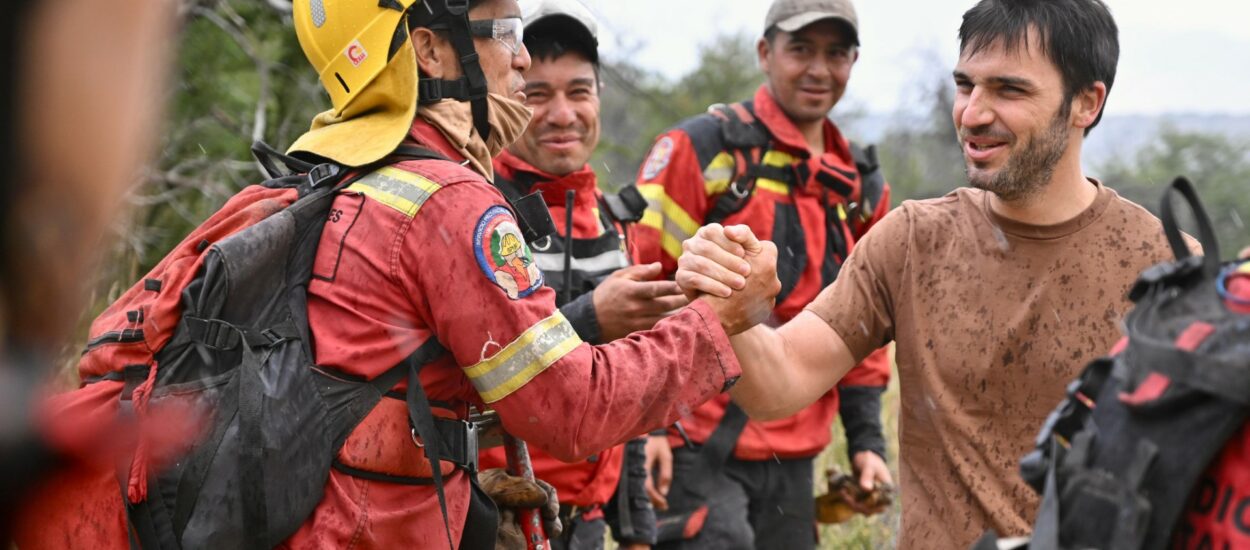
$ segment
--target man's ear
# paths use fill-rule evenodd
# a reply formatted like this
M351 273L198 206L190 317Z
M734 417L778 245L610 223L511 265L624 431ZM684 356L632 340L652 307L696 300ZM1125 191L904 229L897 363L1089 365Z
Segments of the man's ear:
M1084 130L1093 125L1104 106L1107 95L1107 89L1104 82L1098 81L1087 88L1075 94L1072 100L1071 109L1073 125Z
M455 67L449 66L448 62L453 60L455 56L450 56L449 45L446 40L430 29L422 27L411 30L411 40L416 54L418 66L423 76L436 79L449 79L454 78Z
M766 73L768 72L768 58L771 51L771 46L766 38L760 38L757 44L757 54L758 58L757 60L759 68Z

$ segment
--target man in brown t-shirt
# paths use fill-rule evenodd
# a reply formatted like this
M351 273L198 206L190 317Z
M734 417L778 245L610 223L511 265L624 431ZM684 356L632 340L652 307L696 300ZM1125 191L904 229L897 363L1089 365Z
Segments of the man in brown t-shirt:
M1150 213L1082 174L1080 150L1085 133L1097 123L1114 75L1118 51L1116 25L1101 0L1050 0L1025 3L1006 0L984 0L964 15L953 113L971 185L940 199L905 202L870 231L848 259L839 278L797 317L779 329L756 328L734 339L734 348L743 364L769 365L772 377L745 376L733 391L735 400L754 417L767 419L789 414L820 396L857 362L886 342L895 341L902 393L900 477L903 513L900 549L967 548L987 528L1008 536L1027 534L1038 499L1017 474L1018 459L1028 451L1042 421L1086 362L1109 349L1119 336L1117 323L1130 306L1125 293L1140 271L1171 256L1159 222ZM751 254L757 243L745 228L708 226L686 244L677 279L684 289L726 295L746 270L738 254Z

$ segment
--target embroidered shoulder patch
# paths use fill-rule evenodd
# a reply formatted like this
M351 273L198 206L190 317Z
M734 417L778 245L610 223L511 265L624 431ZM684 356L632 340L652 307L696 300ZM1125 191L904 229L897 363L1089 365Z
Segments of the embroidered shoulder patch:
M529 248L525 242L515 219L507 208L496 205L487 210L479 219L474 235L474 245L476 257L480 267L489 280L504 290L509 298L514 300L527 297L543 285L542 272L536 264Z
M665 136L656 143L646 161L643 171L643 180L650 180L657 176L668 164L671 158L674 146L673 139L669 136Z

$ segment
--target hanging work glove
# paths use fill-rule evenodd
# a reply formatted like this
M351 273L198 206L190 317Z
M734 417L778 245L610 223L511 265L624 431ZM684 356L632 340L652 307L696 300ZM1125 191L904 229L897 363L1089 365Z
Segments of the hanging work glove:
M827 472L828 480L828 493L816 498L817 521L821 523L843 523L855 514L872 515L882 512L892 504L894 489L891 484L877 483L871 491L864 490L853 476L842 474L830 468Z
M500 521L496 546L496 550L525 550L527 546L518 521L516 510L537 508L544 521L544 528L549 539L556 539L563 530L559 517L559 503L556 489L542 480L529 481L521 477L509 475L503 468L492 468L478 473L479 486L496 504L500 513L499 517Z

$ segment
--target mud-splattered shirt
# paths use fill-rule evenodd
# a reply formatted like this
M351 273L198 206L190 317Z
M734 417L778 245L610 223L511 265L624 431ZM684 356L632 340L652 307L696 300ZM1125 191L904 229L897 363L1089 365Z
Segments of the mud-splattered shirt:
M1093 204L1072 220L1049 226L1034 226L1000 217L991 211L988 193L963 187L940 199L905 202L880 222L855 248L838 279L808 307L827 321L846 342L857 362L888 341L895 340L901 388L900 475L903 517L899 548L965 549L989 528L1010 536L1028 533L1039 500L1018 474L1018 461L1028 450L1045 416L1061 399L1066 385L1086 363L1109 349L1119 337L1118 323L1131 305L1125 294L1140 271L1171 256L1160 222L1146 210L1093 181L1099 192Z

